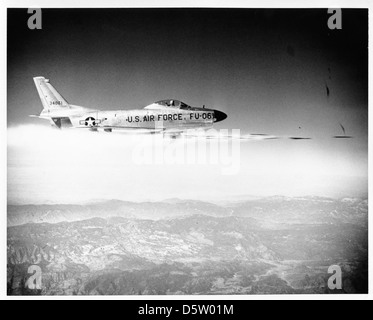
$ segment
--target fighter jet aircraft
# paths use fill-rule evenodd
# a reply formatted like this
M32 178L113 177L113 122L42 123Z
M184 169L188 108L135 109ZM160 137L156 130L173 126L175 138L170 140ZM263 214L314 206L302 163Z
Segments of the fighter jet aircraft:
M30 116L50 121L53 126L59 128L73 128L84 129L92 131L106 131L104 132L121 131L135 133L161 133L164 135L168 135L174 138L183 135L195 137L201 137L201 134L191 133L194 130L205 131L212 128L214 123L220 122L226 119L227 115L223 112L218 110L198 107L192 107L178 100L169 99L156 102L149 105L142 109L130 110L122 110L104 111L82 107L70 104L63 97L51 84L49 80L43 77L35 77L34 81L43 106L43 111L38 115ZM255 134L222 136L221 134L215 135L202 135L206 139L228 139L251 140L269 140L283 138L295 140L307 140L311 138L289 136L281 137L265 134Z
M147 106L143 109L129 110L99 111L99 110L86 108L70 104L57 91L51 84L49 80L42 77L35 77L34 81L43 105L43 109L40 115L34 116L43 119L49 120L53 126L60 128L70 127L88 129L94 131L102 130L108 132L115 130L133 131L140 132L155 133L159 132L176 134L189 129L211 129L214 123L222 121L227 118L226 114L220 111L212 109L193 107L186 104L180 101L171 99L156 102Z

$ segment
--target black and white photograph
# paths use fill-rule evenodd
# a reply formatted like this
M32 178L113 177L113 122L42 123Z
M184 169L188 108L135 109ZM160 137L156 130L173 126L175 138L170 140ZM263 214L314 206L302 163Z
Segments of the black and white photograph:
M316 296L369 295L368 262L368 8L336 8L326 1L323 8L196 7L37 7L37 0L32 7L6 7L6 206L6 297L140 297L191 296L248 298L258 296ZM234 310L226 306L218 312L228 314Z

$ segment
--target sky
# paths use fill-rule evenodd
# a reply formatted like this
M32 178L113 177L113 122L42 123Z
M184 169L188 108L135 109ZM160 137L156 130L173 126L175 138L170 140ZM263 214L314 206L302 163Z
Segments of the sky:
M29 30L27 9L10 9L8 13L7 106L8 134L8 203L73 203L101 199L116 199L137 201L185 198L212 200L248 195L262 196L279 195L299 196L314 195L337 197L367 195L368 163L368 18L366 10L343 10L342 30L329 30L327 24L329 17L326 10L192 9L57 9L43 10L43 30ZM228 175L225 169L229 166L220 158L205 163L155 164L140 164L133 159L139 144L146 150L162 143L147 137L99 136L72 131L57 132L42 120L28 117L41 112L41 104L32 79L35 75L49 78L56 89L72 104L107 110L142 108L158 100L174 98L193 106L205 106L227 112L228 118L214 127L218 129L239 129L243 133L266 133L276 135L299 135L313 138L306 141L275 140L240 143L238 156L232 151L232 161L239 164L239 169ZM162 144L163 149L184 150L186 142ZM332 136L342 134L341 123L352 140L335 140ZM239 148L233 142L230 149Z

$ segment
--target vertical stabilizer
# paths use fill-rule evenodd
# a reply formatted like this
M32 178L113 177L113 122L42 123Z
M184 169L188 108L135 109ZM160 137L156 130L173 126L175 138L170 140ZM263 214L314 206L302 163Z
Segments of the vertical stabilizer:
M44 78L45 77L37 77L33 78L43 106L43 109L52 110L54 110L64 108L70 108L70 107L67 101L63 98L61 94L59 94L55 88L50 84L49 80Z

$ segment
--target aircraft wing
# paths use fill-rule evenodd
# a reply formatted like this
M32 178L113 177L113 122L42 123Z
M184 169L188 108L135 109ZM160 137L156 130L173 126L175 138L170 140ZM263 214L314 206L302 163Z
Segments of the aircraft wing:
M184 132L182 135L187 137L202 138L210 140L231 140L252 141L275 140L283 139L294 140L310 140L313 139L309 137L289 136L280 136L265 134L243 134L245 135L231 134L214 133L204 132Z

